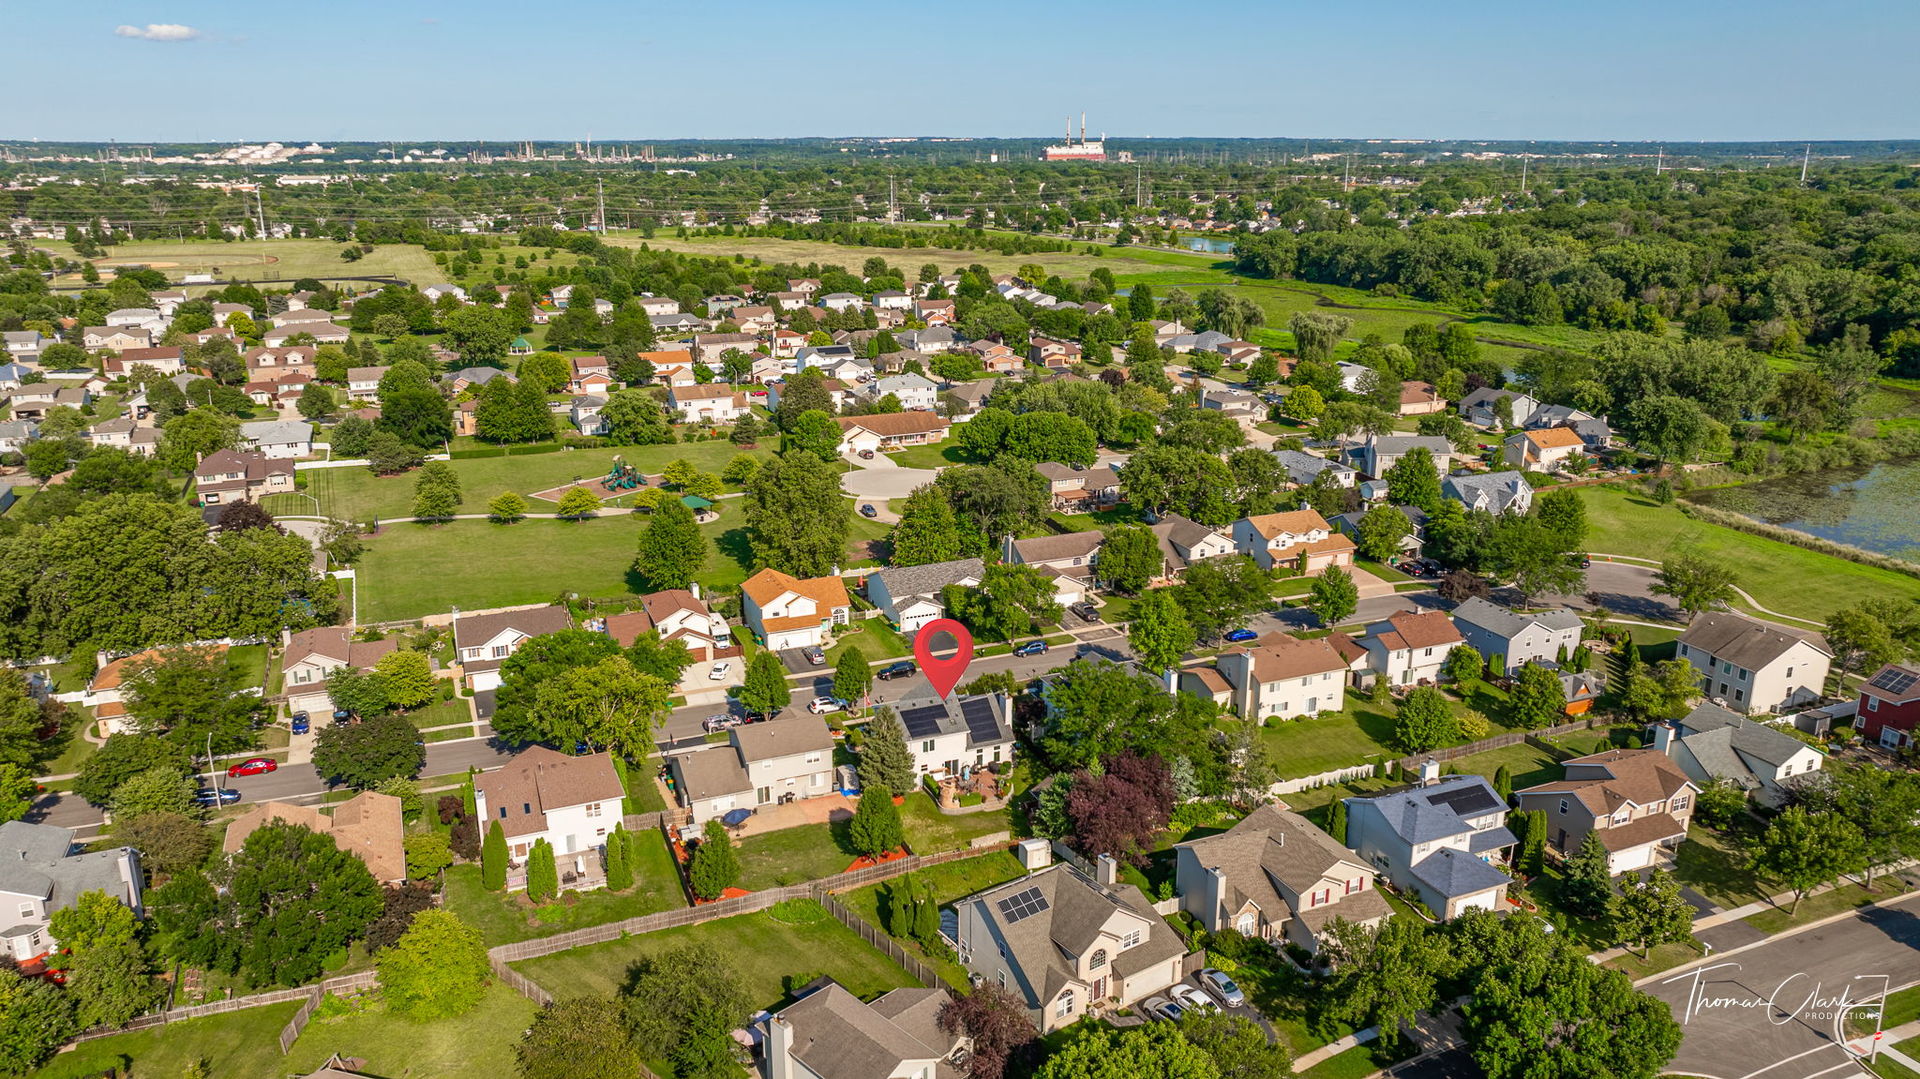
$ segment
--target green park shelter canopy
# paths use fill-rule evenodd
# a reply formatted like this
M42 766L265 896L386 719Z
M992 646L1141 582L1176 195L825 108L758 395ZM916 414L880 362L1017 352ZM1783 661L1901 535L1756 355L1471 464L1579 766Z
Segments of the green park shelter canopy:
M696 511L706 510L712 508L714 504L711 500L692 495L682 495L681 502L690 509Z
M531 349L531 343L524 337L517 337L512 343L511 347L515 349Z

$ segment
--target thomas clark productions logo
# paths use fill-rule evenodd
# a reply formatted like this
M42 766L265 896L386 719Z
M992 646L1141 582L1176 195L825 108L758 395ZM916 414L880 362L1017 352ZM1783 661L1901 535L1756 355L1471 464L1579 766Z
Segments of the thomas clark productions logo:
M1772 1025L1780 1026L1799 1021L1829 1022L1850 1011L1879 1008L1891 984L1889 975L1855 975L1835 990L1803 973L1791 974L1765 994L1736 980L1731 973L1740 970L1740 963L1728 962L1702 967L1666 980L1661 984L1688 981L1686 1004L1680 1018L1683 1025L1701 1013L1757 1011ZM1721 971L1730 972L1709 982L1708 975ZM1724 989L1739 989L1727 995L1716 995Z

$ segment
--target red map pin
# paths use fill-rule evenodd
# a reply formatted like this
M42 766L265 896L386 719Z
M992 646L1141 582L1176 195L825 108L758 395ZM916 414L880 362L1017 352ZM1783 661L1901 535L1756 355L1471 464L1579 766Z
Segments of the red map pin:
M922 626L915 637L914 652L920 667L943 700L949 697L971 663L974 646L970 633L964 625L955 619L941 617ZM955 654L945 659L934 655L934 638L942 633L951 636L957 647Z

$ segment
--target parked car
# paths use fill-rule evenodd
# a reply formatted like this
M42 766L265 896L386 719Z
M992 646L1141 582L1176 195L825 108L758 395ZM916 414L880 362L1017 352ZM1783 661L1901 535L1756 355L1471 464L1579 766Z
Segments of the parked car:
M239 791L229 788L220 789L210 788L202 788L195 791L194 796L194 801L197 806L210 807L233 804L239 801L241 796Z
M877 517L877 509L871 504L863 504L859 507L859 511L862 516L870 519Z
M332 714L332 722L337 725L349 722L353 717L351 712L343 709L335 709Z
M892 664L878 671L875 677L880 680L892 680L896 678L909 677L917 673L917 665L910 661L901 661Z
M816 666L824 665L826 661L823 649L818 646L813 646L804 650L804 657L809 664Z
M1048 650L1048 644L1043 640L1033 640L1015 647L1012 651L1012 656L1025 657L1045 654Z
M1252 641L1257 639L1258 634L1253 630L1246 628L1240 628L1229 631L1225 636L1225 641L1236 643Z
M731 662L722 661L714 664L711 669L708 676L709 680L724 680L730 672L731 668Z
M1247 1003L1244 993L1230 977L1217 968L1204 968L1198 975L1200 982L1228 1007L1237 1008Z
M299 712L293 714L291 718L291 729L293 734L308 734L311 728L310 718L307 712Z
M845 702L826 696L816 696L808 705L808 712L818 715L844 711L847 706Z
M1180 984L1169 988L1168 995L1171 1001L1181 1006L1186 1010L1202 1014L1220 1011L1218 1003L1197 987L1185 984Z
M1156 997L1149 999L1143 1007L1152 1017L1171 1022L1178 1022L1183 1016L1186 1010L1180 1004L1164 998Z
M861 459L870 460L875 458L875 451L870 449L866 449L859 451L859 456Z
M227 772L229 777L237 777L276 772L278 765L272 758L257 757L252 758L230 767Z
M703 729L708 732L715 732L727 730L740 725L744 722L741 718L730 713L721 713L706 718L703 722Z
M1074 605L1070 608L1071 612L1084 621L1090 623L1096 623L1100 621L1100 616L1097 609L1090 603L1084 601Z

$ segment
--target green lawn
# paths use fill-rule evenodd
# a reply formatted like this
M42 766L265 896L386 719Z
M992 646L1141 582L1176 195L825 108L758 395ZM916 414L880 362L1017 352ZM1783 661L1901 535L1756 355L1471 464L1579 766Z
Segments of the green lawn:
M650 829L640 835L640 864L635 867L636 885L626 894L604 890L576 893L571 903L564 898L537 908L528 908L518 896L486 891L481 884L478 865L455 866L447 872L443 905L480 930L489 945L549 936L564 931L685 907L686 903L677 870L662 835Z
M784 922L771 910L637 936L513 964L515 968L558 995L609 994L619 991L632 964L648 956L686 945L705 946L729 958L743 974L750 998L759 1006L773 1008L789 999L791 989L823 974L832 977L851 992L865 999L892 989L916 984L903 969L825 913L797 924ZM794 906L819 912L818 906L802 900Z
M839 634L826 652L826 668L831 669L837 664L842 654L850 648L857 647L868 661L908 657L913 651L911 643L896 630L888 620L883 617L864 620L853 630Z
M1884 1006L1885 1015L1877 1028L1889 1030L1920 1018L1920 986L1914 986L1888 994ZM1876 1029L1876 1020L1867 1016L1866 1012L1853 1012L1848 1016L1848 1031L1853 1034L1870 1033Z
M1559 779L1563 771L1556 757L1546 751L1523 742L1517 745L1505 747L1455 759L1447 764L1458 774L1479 774L1491 779L1502 765L1508 768L1514 790Z
M1920 599L1920 580L1685 517L1674 507L1661 507L1643 495L1616 484L1577 488L1588 512L1590 551L1657 559L1689 547L1727 564L1734 572L1737 584L1764 606L1789 615L1822 621L1834 610L1872 598Z
M956 815L943 814L937 809L931 796L921 789L909 795L900 810L909 849L918 854L930 854L966 848L975 837L1010 830L1010 818L1005 810Z
M951 434L940 442L907 447L887 455L902 468L925 469L934 469L956 464L971 463L958 447L956 438Z
M369 1074L407 1076L411 1079L450 1079L474 1074L474 1061L511 1059L512 1047L537 1010L532 1003L506 987L495 984L474 1011L455 1019L423 1024L393 1016L375 998L359 1010L331 1004L306 1029L287 1056L280 1055L277 1035L299 1006L293 1003L244 1010L85 1042L34 1074L37 1079L80 1079L131 1063L130 1075L166 1078L185 1074L192 1062L206 1060L213 1076L277 1076L306 1073L319 1067L334 1053L365 1058Z
M448 700L438 701L408 713L407 717L415 727L422 729L472 723L473 713L468 698L456 696Z
M615 456L649 474L659 474L672 459L685 458L703 470L718 473L736 453L751 452L764 457L771 456L766 450L743 451L722 439L704 442L606 448L453 460L449 464L461 480L463 499L461 513L484 513L487 500L509 490L525 496L576 481L586 482L605 498L596 481L608 473ZM322 511L330 516L363 521L411 516L414 495L415 475L376 476L362 467L304 470L305 493L318 499ZM273 496L263 504L274 513L312 514L313 501L297 495ZM529 497L531 512L552 512L552 505Z
M1411 1045L1392 1050L1381 1047L1377 1042L1359 1046L1334 1055L1306 1070L1295 1073L1303 1079L1364 1079L1407 1058L1414 1050Z
M227 667L239 681L240 685L247 687L266 687L268 649L266 644L232 646L226 654Z
M1312 775L1336 768L1385 759L1397 759L1401 754L1389 748L1394 724L1391 706L1376 706L1358 697L1350 699L1348 709L1325 718L1264 721L1258 733L1281 779Z
M218 1076L278 1076L294 1071L288 1060L279 1053L278 1034L300 1006L295 1002L238 1011L80 1043L72 1052L62 1053L32 1075L37 1079L90 1079L108 1069L132 1064L136 1075L181 1076L194 1061L205 1060L211 1064L210 1074Z
M1766 898L1779 889L1776 882L1761 879L1745 866L1745 826L1740 833L1731 834L1694 823L1689 828L1687 841L1677 848L1675 856L1675 876L1684 886L1691 887L1719 907L1730 909Z
M1884 875L1876 878L1875 888L1871 891L1857 884L1850 883L1820 894L1809 896L1798 904L1798 911L1789 911L1793 905L1790 899L1781 907L1755 914L1743 920L1768 934L1774 934L1897 895L1900 891L1900 878Z
M828 824L812 824L744 837L735 845L742 871L737 886L752 891L817 880L844 872L857 855L847 838L847 821Z
M1627 974L1630 979L1637 980L1672 968L1699 958L1704 954L1701 946L1691 941L1664 944L1654 947L1648 956L1643 957L1630 951L1620 956L1607 960L1603 965Z
M621 513L582 521L527 520L510 526L481 521L457 521L435 526L408 524L388 526L366 541L366 550L356 567L361 590L360 621L376 622L418 618L456 606L470 610L552 601L567 591L589 598L628 595L635 583L628 574L641 523L631 515Z
M436 266L426 248L412 244L380 244L359 260L349 263L340 258L341 243L325 238L227 241L203 240L116 243L97 264L102 266L142 264L164 271L172 281L190 272L217 270L220 280L254 281L283 279L290 282L303 277L338 280L340 275L398 275L418 286L445 279L447 271ZM39 245L66 258L75 258L71 248L61 241L43 241ZM195 286L188 290L197 295L206 290Z
M1026 872L1012 853L1002 852L936 866L912 874L915 880L931 890L938 904L945 906L965 897L1022 876ZM889 883L882 882L842 894L836 897L860 918L883 931L888 927L889 916L882 908L889 900ZM967 972L959 964L926 957L916 944L902 939L903 946L920 955L954 988L966 988Z

